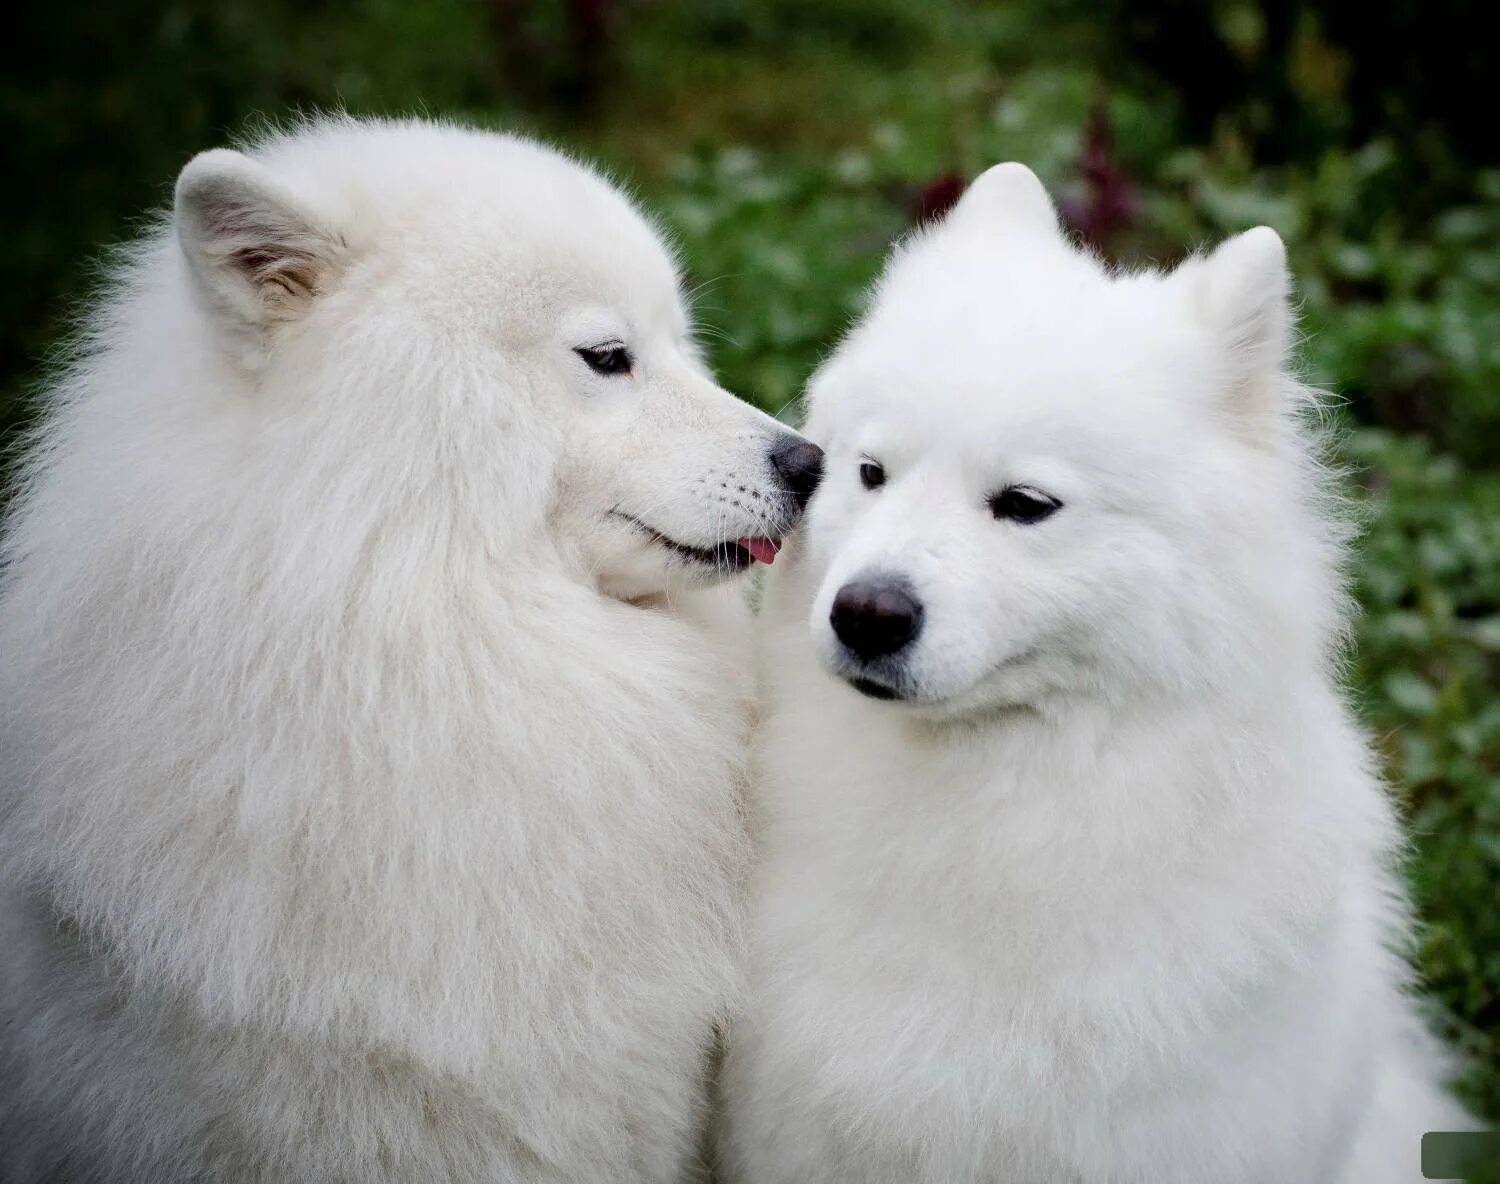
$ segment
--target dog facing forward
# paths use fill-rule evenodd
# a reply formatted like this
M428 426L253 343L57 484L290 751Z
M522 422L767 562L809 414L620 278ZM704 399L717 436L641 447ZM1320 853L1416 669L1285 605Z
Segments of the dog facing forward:
M1304 420L1309 395L1285 369L1292 325L1283 245L1270 229L1250 231L1168 273L1112 274L1068 243L1035 176L1004 164L979 178L947 221L896 251L866 316L812 382L809 435L827 450L827 471L800 537L767 582L771 714L762 747L764 857L753 902L751 1007L734 1028L726 1072L727 1160L736 1184L1247 1184L1416 1182L1421 1132L1462 1120L1438 1087L1438 1062L1405 994L1393 814L1336 682L1346 608L1339 568L1343 538Z
M817 479L819 451L714 385L694 350L674 268L654 231L616 190L582 166L527 141L431 124L330 121L190 162L179 179L172 218L140 245L104 303L36 438L6 539L0 644L0 1174L7 1183L457 1181L572 1184L673 1181L691 1154L712 1030L737 995L745 844L739 799L748 712L736 599L721 579L773 554Z

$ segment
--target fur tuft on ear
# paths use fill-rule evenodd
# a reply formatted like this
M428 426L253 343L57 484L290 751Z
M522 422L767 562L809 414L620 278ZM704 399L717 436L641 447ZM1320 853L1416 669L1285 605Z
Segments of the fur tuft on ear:
M1279 375L1291 340L1290 280L1284 244L1275 231L1264 225L1228 239L1206 257L1187 265L1187 276L1193 288L1191 298L1230 354L1234 385L1238 391L1261 387Z
M340 259L342 241L298 194L250 157L236 151L217 149L198 154L184 167L175 187L174 221L177 235L193 272L210 304L235 330L262 329L297 318L328 285Z
M984 219L998 226L1059 234L1060 228L1056 211L1045 188L1032 170L1016 161L993 165L972 182L956 206L953 216L968 219Z

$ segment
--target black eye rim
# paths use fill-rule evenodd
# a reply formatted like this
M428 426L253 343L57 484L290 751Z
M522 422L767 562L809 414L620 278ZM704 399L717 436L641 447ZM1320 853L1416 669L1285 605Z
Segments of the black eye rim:
M1035 487L1023 485L1008 486L991 496L988 505L996 520L1013 522L1022 525L1031 525L1041 522L1062 508L1061 500Z
M611 341L592 346L576 347L574 351L594 373L606 377L628 376L633 367L634 360L628 348L623 342Z
M868 490L873 490L880 487L885 483L886 477L884 468L879 462L869 457L862 457L859 469L860 480L864 488Z

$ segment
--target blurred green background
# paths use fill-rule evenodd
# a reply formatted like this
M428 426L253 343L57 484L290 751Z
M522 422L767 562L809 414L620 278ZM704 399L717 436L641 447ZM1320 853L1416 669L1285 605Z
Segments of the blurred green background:
M1005 5L879 0L221 0L211 3L93 0L61 10L26 4L12 12L0 76L0 126L10 182L1 189L0 430L11 441L69 312L95 279L100 246L129 237L194 151L235 138L256 119L340 105L356 112L442 114L541 134L592 154L633 185L682 243L707 341L725 384L775 411L785 408L856 309L888 243L992 161L1023 159L1052 187L1076 231L1118 260L1167 262L1226 233L1269 222L1289 241L1303 303L1307 373L1340 397L1350 478L1366 516L1356 582L1365 609L1351 675L1413 832L1412 885L1427 923L1415 956L1445 1032L1469 1059L1462 1086L1472 1105L1500 1120L1500 420L1500 146L1479 5L1446 0L1352 3L1028 0Z

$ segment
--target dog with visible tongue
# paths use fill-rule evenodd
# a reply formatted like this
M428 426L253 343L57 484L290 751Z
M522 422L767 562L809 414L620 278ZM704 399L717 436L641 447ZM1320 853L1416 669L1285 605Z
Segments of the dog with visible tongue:
M674 1184L690 1171L714 1030L740 995L747 840L741 806L752 715L748 615L732 574L772 559L819 481L821 450L715 384L694 345L680 280L654 229L613 186L576 161L524 140L433 123L336 120L195 158L179 176L173 213L134 253L56 394L3 536L0 661L0 1180L45 1181Z
M736 543L748 552L752 558L768 565L772 564L782 545L781 540L764 538L741 538Z

